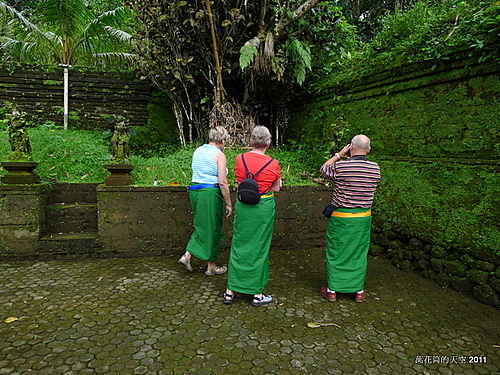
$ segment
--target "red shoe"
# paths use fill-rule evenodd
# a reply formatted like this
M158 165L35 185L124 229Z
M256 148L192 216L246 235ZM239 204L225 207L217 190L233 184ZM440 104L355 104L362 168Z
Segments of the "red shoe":
M323 287L321 287L320 291L321 295L325 297L328 301L329 302L336 302L336 296L337 296L335 292L329 292L327 287L325 286Z
M361 303L365 302L366 298L366 293L363 291L361 292L356 293L355 300L355 302L360 303Z

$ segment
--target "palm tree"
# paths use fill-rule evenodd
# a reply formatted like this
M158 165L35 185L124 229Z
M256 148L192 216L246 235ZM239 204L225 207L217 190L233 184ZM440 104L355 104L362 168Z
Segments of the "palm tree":
M0 0L0 19L5 26L3 30L4 35L0 37L0 47L8 58L13 61L51 65L55 64L89 66L114 66L121 62L134 59L136 55L128 52L132 35L118 28L124 24L129 13L128 8L122 7L97 15L92 14L85 5L83 0L46 0L37 7L35 22L33 22L5 2Z
M118 27L124 25L130 12L129 8L121 7L95 16L85 5L83 0L46 0L37 7L35 15L36 22L32 22L21 13L5 2L0 1L0 23L3 27L0 31L0 49L5 60L46 65L61 65L64 70L64 128L68 129L68 115L69 111L68 98L69 77L68 68L75 65L85 66L116 67L122 63L135 60L136 55L129 52L132 36Z

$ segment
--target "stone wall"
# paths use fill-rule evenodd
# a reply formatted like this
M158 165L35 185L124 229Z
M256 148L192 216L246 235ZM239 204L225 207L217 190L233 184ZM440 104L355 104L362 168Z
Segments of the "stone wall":
M45 217L45 205L48 189L47 185L0 185L0 258L6 259L17 258L30 258L33 254L37 246L44 229Z
M123 115L125 110L132 126L141 126L146 124L148 116L148 104L150 100L151 84L134 73L120 72L98 72L75 67L69 69L69 126L82 129L107 129L111 126L105 118L114 115ZM27 114L27 120L36 120L39 125L51 120L57 125L63 126L63 69L59 67L39 67L22 65L8 68L0 67L0 106L6 101L17 104L21 110Z
M185 187L109 187L101 185L98 188L99 235L106 251L114 256L144 256L181 254L187 243L192 232L192 216L188 193ZM329 200L331 194L326 187L288 187L276 194L277 213L272 245L273 249L291 249L299 247L307 247L324 246L326 219L320 213ZM232 229L230 220L225 220L223 231L223 248L229 249Z

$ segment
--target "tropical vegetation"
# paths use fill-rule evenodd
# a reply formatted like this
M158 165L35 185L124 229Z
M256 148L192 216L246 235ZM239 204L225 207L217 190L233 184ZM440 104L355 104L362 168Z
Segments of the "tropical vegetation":
M144 69L153 82L169 96L175 113L182 143L186 143L182 136L187 132L189 142L205 131L204 116L213 108L209 121L211 126L221 122L228 127L233 139L239 139L258 119L269 115L270 103L280 103L294 84L302 84L305 80L306 73L311 67L311 54L309 42L300 36L303 25L299 23L321 1L317 0L296 0L288 1L266 0L255 2L236 0L213 2L205 0L181 1L141 0L131 4L141 25L139 51L146 62Z
M45 65L56 65L60 64L70 66L77 65L91 67L115 67L122 62L129 62L135 59L135 55L131 49L132 34L121 28L130 17L130 10L124 6L99 13L87 6L85 0L48 0L41 2L31 1L28 7L21 11L0 0L0 20L3 26L0 30L0 49L3 53L5 61L28 63L35 63Z
M500 1L494 0L444 0L440 1L420 0L411 2L405 1L405 6L380 13L377 19L371 23L371 27L356 29L355 36L350 42L341 46L339 51L337 43L333 40L327 41L320 50L315 50L315 62L313 69L314 78L309 81L310 85L304 91L320 91L325 88L343 85L369 77L388 69L397 69L408 64L432 61L435 66L448 60L451 53L467 51L481 62L499 58L494 49L500 38ZM366 29L372 30L366 35Z
M139 0L120 8L121 0L11 0L0 2L0 17L6 22L0 23L0 54L4 53L4 60L57 64L96 66L98 62L117 67L115 58L122 59L140 55L142 69L159 90L164 92L172 106L175 115L180 145L199 142L210 125L220 122L231 129L233 138L244 144L250 127L257 122L272 128L276 144L283 144L283 135L289 119L288 104L299 93L303 95L319 93L337 86L350 84L389 68L398 69L407 64L429 61L436 65L447 60L453 51L469 51L482 62L498 58L491 50L500 36L500 1L492 0L340 0L332 1L302 0L249 2L241 0L228 0L224 2ZM327 152L327 145L320 145L321 154Z

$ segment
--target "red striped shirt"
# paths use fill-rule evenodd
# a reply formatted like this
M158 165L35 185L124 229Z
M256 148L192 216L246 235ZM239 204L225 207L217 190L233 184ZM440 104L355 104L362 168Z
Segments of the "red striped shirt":
M323 165L320 171L324 177L335 181L332 198L332 205L345 208L368 208L372 206L373 198L381 177L380 169L377 163L367 160L365 156L360 155L329 165Z

